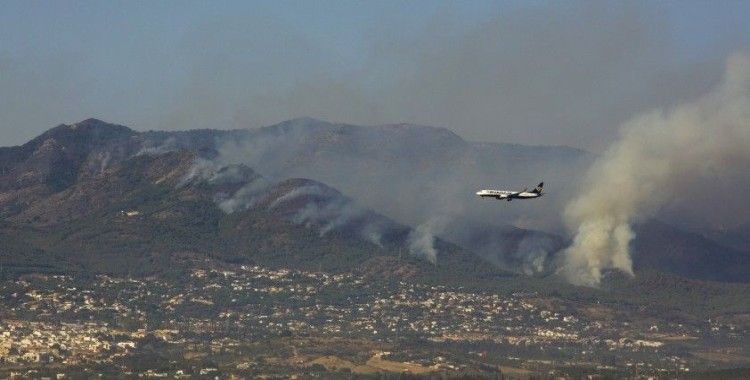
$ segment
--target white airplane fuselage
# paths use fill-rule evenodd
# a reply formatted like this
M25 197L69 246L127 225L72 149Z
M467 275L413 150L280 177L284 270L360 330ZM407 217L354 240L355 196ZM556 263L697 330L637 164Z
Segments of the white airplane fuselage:
M536 188L531 191L525 189L522 191L494 190L489 189L477 191L476 195L483 198L494 198L500 200L504 200L511 201L514 199L528 199L537 198L543 196L542 187L543 189L543 183L540 183Z
M543 195L539 193L523 192L519 192L500 190L480 190L475 194L481 197L487 197L499 199L515 199L513 198L522 199L527 199L540 197Z

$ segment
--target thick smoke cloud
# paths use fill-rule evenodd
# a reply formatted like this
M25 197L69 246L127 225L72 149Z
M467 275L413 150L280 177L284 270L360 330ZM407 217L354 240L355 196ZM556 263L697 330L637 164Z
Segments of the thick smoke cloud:
M237 126L266 125L290 118L306 116L361 125L404 122L447 127L469 140L515 142L530 144L563 144L599 151L614 137L618 125L634 114L656 106L668 105L697 96L718 80L721 70L720 58L713 56L685 61L679 58L670 40L666 17L657 7L634 3L620 4L585 2L506 10L475 25L462 25L447 15L439 17L418 33L396 38L383 37L374 43L362 66L331 75L320 69L326 63L315 61L286 89L257 86L252 70L244 72L225 63L201 62L201 72L222 73L221 78L196 76L194 83L182 93L185 103L180 105L177 115L191 115L179 124L194 120L235 121ZM295 47L287 52L287 60L298 60ZM232 89L232 98L222 99L223 88ZM210 119L223 108L223 116Z
M302 116L368 126L403 122L446 127L470 141L493 141L538 144L566 144L598 152L616 136L617 126L633 115L655 107L669 107L699 97L719 81L725 52L748 40L718 41L710 50L686 49L681 45L694 34L676 31L670 23L679 7L648 3L581 2L506 6L467 22L449 10L403 29L387 14L366 31L367 38L344 39L359 46L347 52L338 49L342 36L331 35L332 45L315 38L315 15L293 24L264 12L201 12L198 22L172 13L168 24L156 8L147 7L155 23L146 29L124 21L121 28L111 28L109 17L87 17L84 24L53 17L74 41L102 36L99 43L71 52L65 46L49 51L27 38L24 29L16 33L29 49L0 48L0 134L9 144L22 142L51 125L96 117L143 129L241 128L266 125ZM284 134L237 142L233 153L227 144L222 147L223 163L245 163L272 181L304 176L329 184L370 208L411 226L429 226L433 220L456 214L471 221L560 232L560 213L574 186L579 168L544 156L533 162L507 154L498 160L489 152L497 147L451 149L450 135L442 145L407 138L400 150L382 151L384 140L348 155L326 156L315 150L295 152L314 136L305 125ZM694 186L701 191L675 193L660 209L673 220L705 220L712 228L736 222L725 208L738 205L733 200L717 205L711 197L717 189L747 188L718 176L712 180L713 188ZM551 191L541 202L501 205L478 201L472 192L485 187L523 188L545 179ZM255 204L266 185L257 182L220 202L228 213ZM549 250L533 239L517 253L532 258L520 271L537 271ZM611 249L617 252L631 238L619 219L610 228L622 240ZM174 140L146 148L140 154L152 154L180 147ZM626 253L606 265L629 267ZM399 160L403 151L424 158L420 161ZM373 224L366 233L377 243L379 228ZM571 215L573 230L589 228ZM114 30L121 40L110 38L96 30ZM354 159L367 149L377 152L361 160ZM467 241L469 233L454 237L454 241ZM732 26L727 33L745 35ZM170 33L157 33L166 24ZM697 207L679 207L690 201ZM688 180L675 186L695 185Z
M548 258L561 247L554 238L545 234L524 234L508 225L517 225L536 230L560 230L560 211L569 195L575 191L575 178L581 175L591 162L591 155L574 149L557 147L522 147L513 145L481 144L467 142L446 129L411 125L357 126L334 124L312 119L297 119L266 128L252 130L241 138L232 137L218 140L219 153L217 160L224 163L242 163L255 169L265 177L280 181L289 178L310 178L324 183L357 200L359 204L414 228L407 240L410 254L435 261L439 256L436 239L441 238L477 253L504 269L526 273L545 273L550 265ZM551 191L539 202L501 202L479 198L474 194L479 189L498 186L521 190L542 180L551 185ZM312 203L303 215L306 224L315 220L337 221L337 228L359 222L359 216L347 207L333 207L343 215L339 218L332 216L330 207ZM373 235L368 240L377 244L380 227L368 223L363 235Z
M568 205L565 211L565 218L574 235L573 244L567 249L563 271L569 280L577 284L596 286L600 282L603 270L612 268L633 274L629 245L634 236L631 224L657 215L664 208L690 208L692 213L711 222L710 216L735 224L747 221L750 211L740 193L749 188L750 180L747 169L750 165L750 56L739 54L729 58L723 80L715 89L696 100L668 109L658 109L635 118L622 125L619 138L590 169L583 192Z
M313 27L321 21L289 25L284 19L262 11L229 13L218 11L185 20L171 10L166 14L172 23L163 23L165 9L143 9L155 22L142 29L117 17L122 28L111 28L109 17L88 17L80 24L51 16L57 27L83 41L96 40L95 45L68 51L67 44L48 50L39 42L28 41L28 51L9 50L0 36L0 135L8 144L21 143L52 125L95 117L142 129L240 128L267 125L302 116L363 125L405 122L448 127L469 140L570 145L599 152L614 137L617 125L634 114L656 106L668 105L698 96L719 79L723 54L743 40L715 43L710 51L693 52L686 58L675 42L691 38L672 34L671 17L658 3L555 2L520 6L503 6L469 22L447 7L406 26L393 20L410 21L410 16L377 14L365 37L353 37L333 27L331 39L316 39ZM341 39L358 45L354 51L341 49ZM57 34L39 40L59 42ZM165 30L175 22L183 28Z

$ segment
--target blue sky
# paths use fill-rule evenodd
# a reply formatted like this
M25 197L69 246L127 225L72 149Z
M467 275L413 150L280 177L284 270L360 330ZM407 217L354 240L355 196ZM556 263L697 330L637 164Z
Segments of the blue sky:
M700 93L716 81L728 53L745 49L750 41L750 2L675 1L638 3L493 1L278 1L258 2L120 1L1 1L0 6L0 137L3 145L18 144L55 125L95 117L141 129L232 128L263 125L302 115L355 123L414 122L448 127L468 139L536 144L567 144L596 150L608 142L620 121L650 106L663 106ZM591 76L602 88L588 88L585 78L568 80L575 68L558 64L570 59L577 65L608 68ZM533 73L518 69L496 70L500 66L520 65L513 57L542 61ZM500 97L481 85L494 75L504 76L497 85ZM559 85L571 86L565 96L577 98L559 102ZM659 90L648 87L657 77L669 82ZM539 49L562 49L549 58ZM612 51L611 46L623 45L623 57ZM630 101L641 92L647 93L641 103ZM630 77L644 78L642 84L632 85ZM585 34L588 29L599 37L589 39Z

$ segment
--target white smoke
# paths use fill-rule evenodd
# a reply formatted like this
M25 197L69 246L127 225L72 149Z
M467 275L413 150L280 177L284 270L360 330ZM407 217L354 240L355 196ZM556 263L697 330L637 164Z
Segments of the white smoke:
M355 219L363 217L366 211L362 208L349 201L334 201L326 205L326 209L331 209L333 217L321 228L320 235L322 236L333 230L346 226Z
M144 142L144 143L140 150L136 152L135 156L147 155L154 155L154 156L176 151L178 151L179 147L177 141L174 137L170 137L165 140L161 142L156 143L148 140Z
M635 236L630 224L655 216L662 208L686 206L692 209L703 209L696 215L739 218L747 217L747 207L732 192L747 193L741 189L750 182L747 169L750 165L750 55L735 55L728 60L724 79L714 90L695 100L667 110L655 110L630 120L621 127L619 138L589 170L584 189L579 196L567 205L564 215L567 225L575 235L572 245L565 251L565 261L562 271L570 281L576 284L595 286L601 282L602 270L613 268L632 274L633 266L628 246Z
M323 190L319 186L311 185L307 185L301 187L295 188L290 191L279 197L269 204L267 208L269 211L273 210L278 207L284 203L298 198L299 197L311 195L323 195Z
M554 251L554 243L550 239L543 235L539 235L531 233L525 236L520 242L515 252L507 253L503 255L520 261L517 265L509 266L506 269L519 271L527 275L532 275L545 273L549 267L548 260L550 256Z
M178 188L186 186L196 181L207 180L215 176L220 168L220 166L213 162L202 158L196 158L190 168L185 175L177 185Z
M380 248L384 248L382 239L383 241L384 226L379 223L369 223L364 226L360 232L361 237L374 244Z
M444 231L449 221L446 217L437 217L419 225L411 231L408 237L408 241L410 254L424 258L433 264L437 264L437 259L438 251L435 246L436 237Z
M271 211L281 206L285 203L304 196L315 195L325 195L330 198L323 202L310 202L295 212L291 219L293 223L303 225L307 228L319 227L319 236L322 237L335 230L347 227L351 224L363 221L368 215L368 211L351 200L340 195L331 190L327 190L315 185L306 185L292 190L281 196L269 204L267 209ZM383 227L376 219L375 221L368 221L360 227L358 232L359 236L381 248L383 247L382 241Z
M181 188L200 181L213 185L219 185L236 184L242 186L231 194L221 192L214 194L214 201L223 212L229 214L251 208L264 198L272 183L257 174L249 168L239 165L222 165L212 161L200 158L196 158L188 171L176 187Z
M216 197L215 200L221 210L228 214L249 209L255 206L258 202L262 200L266 194L266 190L271 186L271 183L260 177L248 183L235 192L231 197L226 198Z

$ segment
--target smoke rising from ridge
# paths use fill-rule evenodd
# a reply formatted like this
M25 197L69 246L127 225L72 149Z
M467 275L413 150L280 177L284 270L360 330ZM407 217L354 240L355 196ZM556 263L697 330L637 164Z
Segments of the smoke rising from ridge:
M715 89L696 100L665 110L659 109L634 118L622 126L619 139L604 153L588 172L582 193L567 205L565 212L566 223L574 234L573 244L565 251L565 262L562 271L570 281L576 284L595 286L599 284L603 270L612 268L633 274L629 245L634 238L632 224L654 216L664 208L689 208L702 218L728 219L736 224L746 220L750 211L737 194L750 187L750 177L747 172L750 162L750 55L737 54L729 58L723 80Z
M433 264L437 264L437 256L439 252L435 245L436 239L446 228L449 221L446 217L437 217L419 225L413 229L408 237L408 241L410 254L424 258Z
M446 129L405 124L376 126L361 126L330 123L304 117L263 128L250 130L242 137L233 136L217 141L218 161L224 163L242 163L256 170L265 177L278 181L290 178L309 178L326 184L355 199L362 207L372 209L398 222L415 228L407 242L413 255L434 260L439 257L435 242L438 237L474 251L506 270L539 273L549 266L547 259L559 246L550 242L550 235L521 236L518 231L504 227L519 221L527 228L538 230L560 230L559 211L574 189L575 178L582 174L591 162L591 155L578 150L562 147L531 147L467 142ZM540 202L504 203L478 198L474 193L480 189L498 186L517 189L536 184L542 179L554 187ZM332 208L342 216L334 216L326 205L312 204L304 216L306 221L319 219L329 221L339 230L360 222L359 211L344 207ZM369 222L359 233L377 245L382 235L382 227ZM477 236L469 226L485 226ZM506 233L510 234L507 242L500 241ZM496 237L485 240L484 235ZM526 243L516 244L523 239Z

